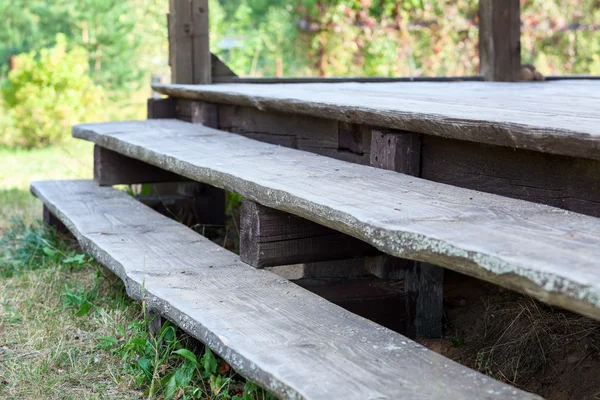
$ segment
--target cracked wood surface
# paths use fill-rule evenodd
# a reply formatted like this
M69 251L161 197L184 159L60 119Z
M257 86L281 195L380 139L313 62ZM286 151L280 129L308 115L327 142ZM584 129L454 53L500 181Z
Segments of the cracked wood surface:
M494 399L539 399L539 397L498 382L447 359L398 334L351 313L272 273L256 269L241 262L237 256L182 225L153 211L122 191L95 185L93 181L48 181L32 183L31 190L60 221L73 233L84 249L119 276L125 283L128 295L138 300L144 298L149 309L162 313L194 337L205 343L230 363L235 370L282 398L297 399Z
M153 90L174 97L254 107L260 109L305 115L471 141L600 160L600 80L557 81L508 83L492 82L433 82L374 83L256 84L184 85L154 85Z
M141 160L195 180L236 192L263 205L291 213L358 238L391 255L435 264L516 290L548 303L600 320L600 220L548 206L441 184L398 173L340 161L301 151L255 141L241 136L175 120L149 120L112 123L79 125L73 128L73 135L133 158Z

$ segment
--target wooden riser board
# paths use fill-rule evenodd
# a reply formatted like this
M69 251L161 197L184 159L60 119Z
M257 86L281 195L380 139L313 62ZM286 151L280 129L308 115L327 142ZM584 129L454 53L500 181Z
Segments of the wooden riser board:
M125 283L128 295L135 299L145 299L148 308L166 316L194 337L205 343L230 363L235 370L282 398L297 399L493 399L536 399L540 398L521 391L461 366L400 335L345 310L270 272L253 268L241 262L238 257L178 223L160 215L123 192L110 188L96 186L93 181L48 181L32 183L31 190L46 206L73 233L84 249L119 276Z
M271 110L420 133L476 142L600 160L600 80L578 81L564 81L505 83L495 82L436 82L272 84L173 85L153 85L154 90L173 97L253 107L263 110Z
M241 136L175 120L149 120L147 121L80 125L73 128L73 135L126 155L193 179L233 191L266 206L288 212L358 238L389 254L442 266L525 293L550 304L557 305L600 320L600 220L547 206L432 182L398 173L340 161L296 150L255 141Z

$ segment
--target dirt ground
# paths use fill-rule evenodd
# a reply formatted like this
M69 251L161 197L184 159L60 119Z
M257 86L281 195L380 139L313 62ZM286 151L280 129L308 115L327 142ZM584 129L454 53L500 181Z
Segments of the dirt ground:
M553 308L526 297L500 287L446 270L444 290L446 321L444 338L437 340L423 340L422 343L437 352L460 363L531 392L538 394L549 400L600 400L600 323L557 308Z

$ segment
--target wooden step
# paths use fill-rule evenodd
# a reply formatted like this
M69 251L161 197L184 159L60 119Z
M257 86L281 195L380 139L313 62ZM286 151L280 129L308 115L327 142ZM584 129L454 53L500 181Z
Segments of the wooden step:
M482 143L600 160L600 92L600 80L568 81L503 83L493 82L414 82L273 84L168 85L153 85L154 90L173 97L250 107L265 110L316 117Z
M149 120L74 126L72 134L76 137L92 141L101 146L195 180L237 192L249 199L266 206L290 213L358 238L391 255L432 263L522 292L538 299L600 320L600 219L570 212L552 207L432 182L398 173L340 161L296 150L255 141L244 137L176 120Z
M180 224L157 213L120 190L97 186L93 181L47 181L32 183L31 190L58 219L72 232L84 249L119 276L125 282L128 294L135 299L144 299L150 309L161 313L196 338L205 343L230 363L235 370L282 398L301 399L535 399L540 398L498 382L453 362L400 335L347 311L272 273L251 267L241 262L238 257Z

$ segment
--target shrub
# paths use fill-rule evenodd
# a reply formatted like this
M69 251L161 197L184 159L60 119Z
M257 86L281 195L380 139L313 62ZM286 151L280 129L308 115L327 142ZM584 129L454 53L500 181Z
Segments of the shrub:
M90 121L98 118L103 96L103 90L93 82L88 73L88 56L84 48L78 47L68 50L64 36L58 35L56 46L36 52L25 53L18 56L16 62L17 68L10 72L6 83L2 89L4 100L0 107L0 145L32 148L57 143L69 137L71 125L82 122ZM6 109L2 113L1 108Z

